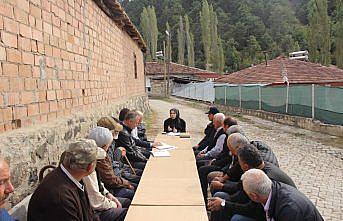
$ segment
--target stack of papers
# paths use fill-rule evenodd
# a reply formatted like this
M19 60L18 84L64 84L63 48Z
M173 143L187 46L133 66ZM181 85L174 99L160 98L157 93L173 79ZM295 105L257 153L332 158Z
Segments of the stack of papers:
M166 150L155 150L151 151L151 152L154 158L155 157L170 157L170 153Z
M180 132L175 132L177 133L172 132L168 132L167 135L170 136L180 136Z
M156 147L157 150L172 150L177 148L174 146L169 145L165 143L161 143L162 145Z

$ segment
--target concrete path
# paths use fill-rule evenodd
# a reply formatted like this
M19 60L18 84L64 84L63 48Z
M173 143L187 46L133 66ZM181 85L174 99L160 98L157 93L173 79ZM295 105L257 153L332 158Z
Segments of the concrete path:
M254 117L250 116L237 116L239 123L244 129L247 135L250 140L260 140L265 142L273 149L279 160L281 168L292 177L301 192L307 195L317 207L326 221L343 221L343 144L342 139L294 127L288 126ZM208 122L207 115L205 113L207 109L206 105L198 104L194 102L177 99L159 100L150 99L150 105L152 112L152 127L149 128L151 137L162 130L164 119L169 118L169 109L173 107L180 109L180 116L187 122L187 130L191 133L192 139L192 144L196 144L203 136L203 130Z

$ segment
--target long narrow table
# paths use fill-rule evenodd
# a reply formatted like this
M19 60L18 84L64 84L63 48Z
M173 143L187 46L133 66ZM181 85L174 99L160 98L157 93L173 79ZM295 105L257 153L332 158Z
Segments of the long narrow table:
M141 180L127 215L125 221L148 220L181 220L189 221L196 220L208 220L197 171L195 159L189 139L172 136L162 135L158 135L156 140L177 147L177 149L170 151L171 157L159 157L161 158L150 157L142 176Z

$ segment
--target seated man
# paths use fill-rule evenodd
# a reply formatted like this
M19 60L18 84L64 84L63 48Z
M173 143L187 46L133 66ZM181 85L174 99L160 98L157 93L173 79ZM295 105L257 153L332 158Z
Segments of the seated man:
M139 183L141 174L142 174L142 170L135 168L134 169L134 174L130 166L124 163L129 163L125 160L127 159L122 159L126 157L126 152L125 148L120 147L116 147L116 140L117 142L119 132L122 131L123 127L121 124L111 117L102 117L102 118L98 120L97 125L101 127L104 127L108 129L112 132L113 137L113 141L110 147L109 148L107 153L111 161L113 170L115 175L123 178L128 180L133 183L138 184Z
M15 219L9 215L7 211L4 207L7 199L10 193L14 192L14 188L10 180L10 169L8 164L4 159L0 157L0 220L3 221L15 221Z
M212 141L214 137L214 135L216 131L213 124L213 118L215 114L219 113L219 110L215 107L210 107L210 110L205 114L208 114L208 118L210 122L206 127L204 131L205 135L205 136L198 144L193 147L194 152L195 150L196 155L201 151L207 147Z
M90 204L87 192L82 181L83 178L91 174L95 169L97 160L106 158L106 154L100 147L99 149L93 140L82 139L76 142L71 143L66 151L62 164L46 176L34 192L30 200L28 208L28 221L40 221L44 220L55 221L69 220L80 221L91 221L98 220Z
M150 155L150 152L136 145L135 141L131 135L131 131L135 128L137 123L136 119L137 117L137 113L131 111L126 114L126 115L123 122L122 121L123 129L123 130L119 132L118 141L117 139L116 146L119 147L124 147L126 150L126 155L132 164L134 168L143 169L144 169L147 159Z
M286 184L271 180L264 172L258 169L251 169L243 174L242 178L243 189L252 201L259 203L263 205L266 217L267 220L284 221L288 220L295 221L323 221L324 219L310 200L302 193L295 188Z
M112 195L104 186L100 179L100 175L98 167L93 173L83 178L90 201L90 204L102 221L110 221L114 220L123 221L127 212L127 209L131 202L128 198L117 198ZM110 131L106 128L100 127L95 127L90 133L89 137L95 141L99 147L105 147L103 151L106 151L106 146L110 145L113 137Z
M196 161L207 160L211 160L215 158L222 152L224 143L227 135L226 134L223 127L224 125L225 115L222 113L218 113L214 115L213 122L215 130L216 130L213 141L207 146L204 150L200 151L196 158L198 160Z
M110 146L113 140L113 137L111 133L107 128L101 127L97 127L92 129L88 137L96 142L97 146L103 149L106 153L106 157L103 159L97 160L97 164L96 171L98 172L100 179L105 185L106 188L110 190L113 195L120 197L127 198L132 200L134 195L134 186L128 181L120 177L115 176L114 172L112 168L112 164L110 159L107 153Z
M142 141L147 141L146 130L144 123L142 122L143 120L144 115L143 112L137 110L133 110L137 113L137 126L136 128L132 130L132 134L135 139L138 139Z
M238 214L247 216L253 218L257 220L263 220L264 216L264 212L259 205L250 201L249 199L243 191L241 182L239 182L235 185L232 185L230 189L225 192L218 192L214 195L215 199L211 200L209 204L209 208L213 211L220 211L218 212L213 212L211 217L213 221L226 220L233 214ZM244 172L250 169L257 168L263 170L267 175L270 179L277 181L287 184L291 186L296 187L292 179L285 173L279 168L268 162L264 162L260 153L258 149L252 144L248 144L238 149L238 160L241 168Z

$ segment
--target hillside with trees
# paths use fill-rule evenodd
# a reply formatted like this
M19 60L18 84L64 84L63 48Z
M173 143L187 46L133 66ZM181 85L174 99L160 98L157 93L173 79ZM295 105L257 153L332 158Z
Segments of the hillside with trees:
M262 62L265 58L272 59L280 55L299 50L309 50L310 60L325 65L333 64L343 69L343 0L122 0L121 3L135 25L139 28L148 46L147 60L156 59L156 51L163 50L163 42L166 42L166 54L172 61L187 65L199 67L218 72L232 72Z

